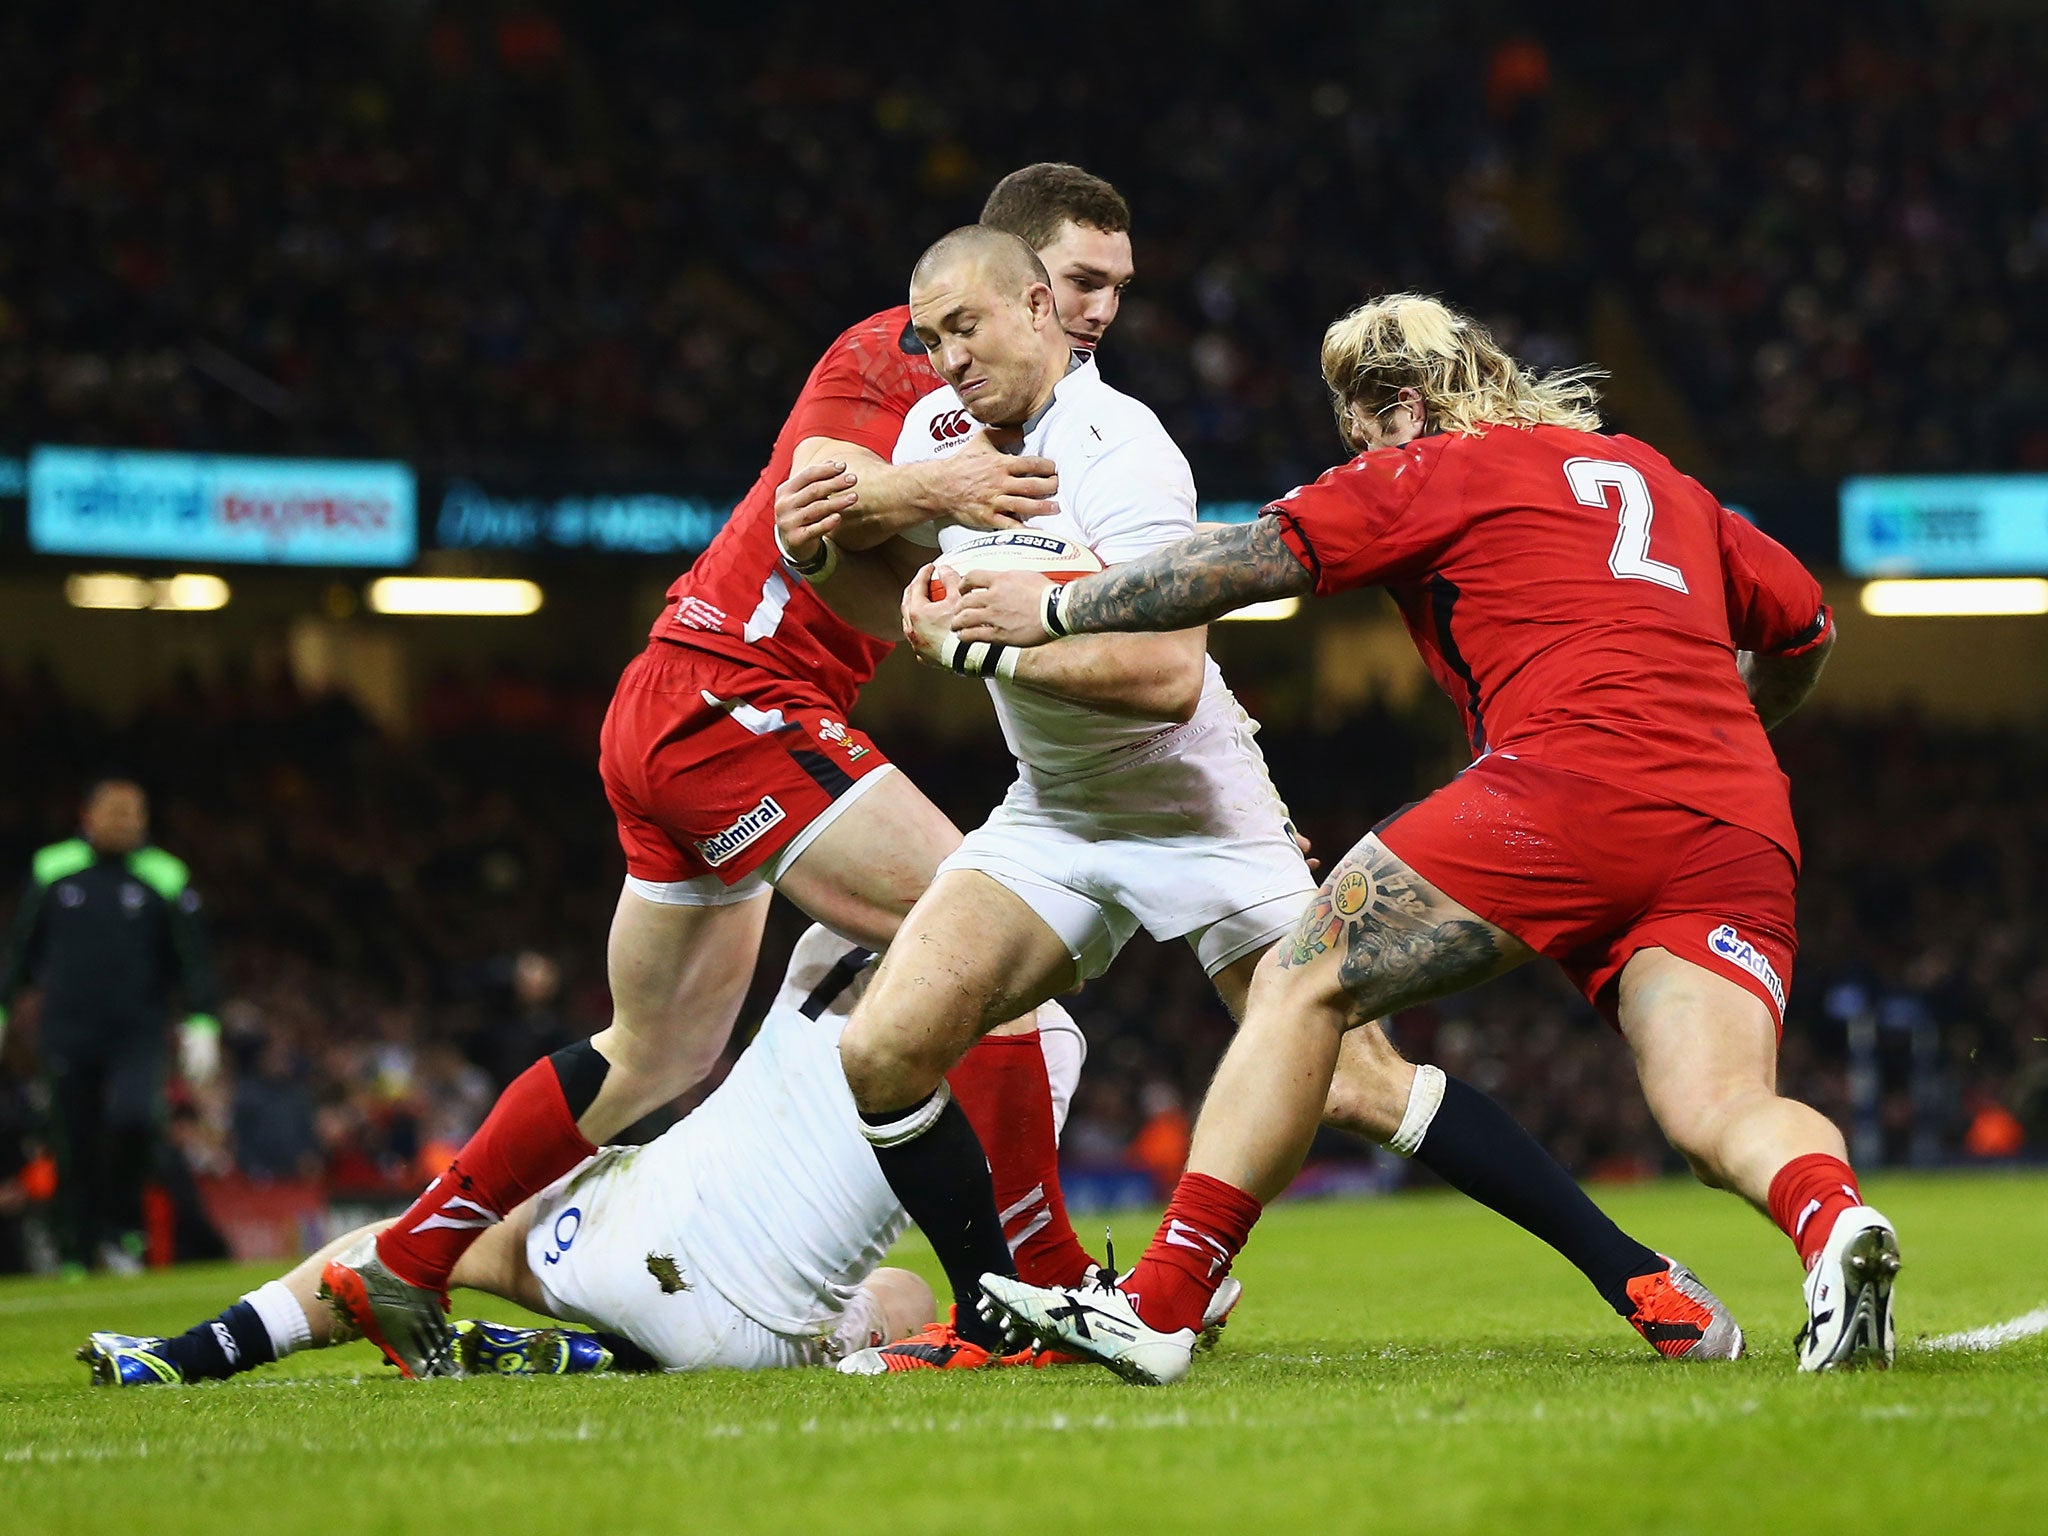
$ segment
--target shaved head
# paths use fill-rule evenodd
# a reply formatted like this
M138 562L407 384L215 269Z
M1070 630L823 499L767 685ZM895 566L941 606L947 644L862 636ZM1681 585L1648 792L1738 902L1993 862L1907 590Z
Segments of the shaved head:
M977 225L955 229L927 249L913 270L908 294L913 329L940 377L955 389L968 412L987 425L1007 427L1026 421L1050 399L1072 356L1045 266L1025 240L1003 230Z
M986 284L1007 296L1018 294L1035 284L1051 284L1043 262L1027 242L1016 235L984 225L961 226L942 237L922 254L912 272L911 287L927 287L955 275L965 276L968 267Z

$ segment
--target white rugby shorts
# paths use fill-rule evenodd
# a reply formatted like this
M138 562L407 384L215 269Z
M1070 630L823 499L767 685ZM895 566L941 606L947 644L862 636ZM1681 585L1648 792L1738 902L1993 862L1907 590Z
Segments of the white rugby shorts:
M745 1313L695 1271L687 1248L672 1235L690 1230L696 1195L665 1163L654 1178L633 1166L650 1148L610 1147L603 1150L537 1196L525 1252L552 1314L628 1337L671 1371L723 1368L754 1370L825 1365L872 1343L881 1343L882 1314L864 1289L855 1292L830 1330L813 1337L775 1333Z
M1048 776L1024 766L1001 806L940 867L985 872L1023 900L1065 943L1082 982L1101 975L1141 925L1157 939L1186 938L1210 976L1291 931L1317 884L1292 836L1289 818L1252 735L1257 727L1226 688L1209 692L1192 718L1110 766L1070 776Z

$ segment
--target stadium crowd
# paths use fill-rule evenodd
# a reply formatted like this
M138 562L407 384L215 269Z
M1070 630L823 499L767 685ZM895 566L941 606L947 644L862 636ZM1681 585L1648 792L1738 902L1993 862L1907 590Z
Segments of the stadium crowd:
M591 758L600 691L508 674L433 687L416 741L386 738L341 698L301 698L281 683L190 684L130 721L110 726L30 673L0 685L0 730L36 744L0 792L0 867L23 870L34 847L66 834L79 783L108 762L135 765L154 791L158 839L191 862L224 979L227 1069L210 1088L174 1085L170 1141L194 1174L316 1181L334 1198L386 1199L436 1172L510 1076L540 1054L604 1023L603 941L622 866ZM2019 733L1934 731L1907 717L1863 721L1817 714L1782 733L1807 847L1802 945L1783 1062L1789 1088L1848 1124L1845 1027L1860 1012L1876 1019L1885 1057L1884 1153L1906 1160L1916 1126L1906 1047L1916 1020L1939 1029L1935 1139L1944 1158L2048 1148L2048 968L2032 939L2048 921L2048 793L2034 771L2043 744ZM1548 966L1398 1019L1400 1041L1497 1095L1579 1174L1628 1179L1671 1169L1674 1160L1648 1118L1624 1048ZM1093 1052L1065 1147L1070 1166L1170 1178L1185 1150L1186 1123L1231 1028L1183 947L1143 941L1072 1003ZM1275 772L1309 834L1330 848L1414 793L1434 771L1416 765L1432 725L1373 710L1318 735L1269 733ZM974 791L1006 776L998 739L932 749L913 730L878 724L901 762L963 821L986 811ZM33 1027L14 1028L0 1062L0 1219L20 1212L20 1172L37 1146ZM763 978L771 987L800 922L779 904ZM1318 1154L1340 1165L1369 1152L1333 1137ZM1332 761L1374 765L1340 778L1313 769ZM766 1003L759 988L741 1032Z
M2041 31L1893 0L1839 28L1834 5L1655 14L1612 6L1553 8L1542 38L1498 32L1482 7L1425 7L1400 17L1298 4L1204 8L1163 29L1129 5L1090 13L1091 66L962 40L940 73L862 15L815 4L728 10L642 6L62 6L39 0L0 17L0 131L26 151L0 160L0 419L14 439L407 455L444 468L555 464L656 473L711 490L745 484L822 341L902 288L911 258L933 234L972 217L994 177L1024 160L1068 156L1111 176L1134 205L1140 273L1106 360L1115 380L1158 408L1213 496L1263 492L1323 467L1328 411L1312 366L1321 326L1371 287L1419 286L1475 308L1539 366L1586 358L1593 293L1620 290L1726 466L1806 472L2041 464L2048 371L2048 105L2027 83L2048 70ZM960 104L1000 88L1000 113Z

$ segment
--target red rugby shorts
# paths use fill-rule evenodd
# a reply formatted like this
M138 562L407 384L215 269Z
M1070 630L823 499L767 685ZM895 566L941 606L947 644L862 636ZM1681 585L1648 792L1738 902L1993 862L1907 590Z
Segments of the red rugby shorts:
M1675 804L1532 761L1497 753L1482 758L1444 787L1383 823L1377 835L1398 858L1448 895L1559 964L1611 1025L1616 1019L1616 978L1638 950L1659 947L1741 985L1766 1004L1780 1031L1796 950L1796 862L1787 851L1762 835Z
M624 669L601 732L600 770L631 877L664 885L713 875L727 887L739 884L827 819L861 783L889 764L865 733L849 725L833 703L798 681L658 638Z

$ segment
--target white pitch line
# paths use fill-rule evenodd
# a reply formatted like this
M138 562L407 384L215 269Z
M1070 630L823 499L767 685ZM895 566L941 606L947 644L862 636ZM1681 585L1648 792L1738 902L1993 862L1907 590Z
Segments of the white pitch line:
M2048 1332L2048 1307L2043 1307L2001 1323L1950 1334L1922 1341L1920 1348L1939 1351L1986 1351Z

